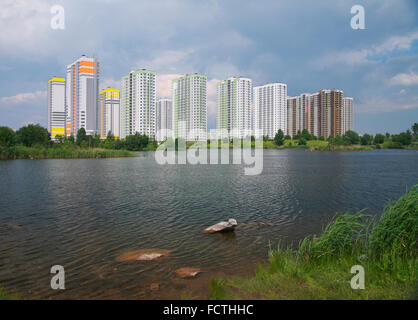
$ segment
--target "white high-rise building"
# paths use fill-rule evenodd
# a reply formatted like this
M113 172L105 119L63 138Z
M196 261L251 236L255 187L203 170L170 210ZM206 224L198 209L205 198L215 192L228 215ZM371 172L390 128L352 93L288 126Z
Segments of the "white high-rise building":
M66 120L65 105L65 78L53 77L48 82L48 88L47 92L48 102L48 130L51 135L51 139L54 140L57 135L65 136L65 124Z
M66 93L66 136L76 135L79 129L84 128L88 135L93 135L98 133L99 113L98 109L99 101L99 64L95 58L89 58L84 55L73 63L67 66Z
M121 82L121 138L138 133L146 135L151 138L155 138L156 128L156 73L141 68L140 70L132 71L127 75L122 77Z
M170 137L172 137L173 123L172 119L173 115L172 106L172 101L169 99L160 99L157 101L156 116L156 131L157 141L163 141Z
M349 97L344 97L343 100L342 122L342 134L346 133L348 131L353 130L353 98Z
M207 137L207 96L206 91L207 81L207 77L196 73L197 74L187 75L172 81L173 124L174 136L176 138L182 138L188 141L206 141Z
M101 139L105 139L110 131L114 137L119 138L120 136L120 93L118 89L112 88L108 88L101 91L100 94L100 133Z
M262 86L254 87L254 129L256 137L267 136L272 140L280 128L285 135L287 131L287 85L282 83L271 83Z
M251 135L251 102L252 80L248 78L232 78L232 77L217 83L217 128L219 133L226 132L229 138L236 137L243 138Z

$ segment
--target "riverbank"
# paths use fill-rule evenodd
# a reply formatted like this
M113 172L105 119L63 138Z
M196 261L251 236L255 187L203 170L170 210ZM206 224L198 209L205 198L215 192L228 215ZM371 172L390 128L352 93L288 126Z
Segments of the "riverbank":
M120 150L97 148L83 148L75 146L68 147L56 145L52 147L35 147L15 146L8 148L0 147L0 160L21 159L66 159L89 158L103 158L126 157L132 157L137 155L133 152L125 150Z
M413 143L407 146L402 146L402 145L386 143L374 145L362 145L358 144L346 145L341 145L331 144L327 141L321 140L309 140L304 142L307 144L299 144L298 140L285 140L283 145L278 146L273 140L263 141L263 149L307 149L313 151L372 151L378 149L397 149L414 150L418 150L418 143ZM188 149L192 147L197 143L193 142L186 142L186 148ZM255 142L252 142L250 147L255 148ZM229 148L233 148L233 144L231 141L229 144ZM211 147L210 143L207 143L207 148L210 149ZM219 142L217 149L221 149L221 145Z
M0 300L18 300L19 298L17 294L13 294L7 293L1 288L0 289Z
M386 206L380 219L374 221L362 211L355 214L340 214L326 226L319 237L305 238L296 249L280 247L269 252L269 264L258 268L253 277L245 278L237 277L222 279L211 279L211 299L418 299L418 252L418 186L418 184L393 204ZM365 289L353 290L349 284L353 276L350 271L353 265L361 265L365 271Z

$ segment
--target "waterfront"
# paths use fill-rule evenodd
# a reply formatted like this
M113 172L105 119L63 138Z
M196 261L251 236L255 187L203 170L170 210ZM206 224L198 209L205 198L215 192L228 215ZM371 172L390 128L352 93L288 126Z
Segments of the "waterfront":
M281 241L287 244L298 241L306 235L320 232L322 226L338 211L354 211L365 208L372 214L379 213L388 200L398 198L405 190L418 182L418 151L380 150L369 152L312 152L304 150L264 150L264 172L257 176L244 176L242 166L228 165L157 165L152 152L133 158L62 160L20 160L0 162L0 175L2 182L0 189L0 286L16 291L24 298L152 298L208 297L208 279L216 275L244 275L252 273L256 264L267 260L267 249ZM149 248L167 249L172 251L170 255L155 262L116 262L116 256L124 251ZM228 217L237 219L239 226L233 235L206 235L201 233L202 229ZM50 267L56 264L64 265L66 272L66 291L54 291L49 288ZM199 267L204 272L193 280L179 280L173 272L179 267ZM160 283L160 290L152 293L149 288L151 283ZM271 222L272 226L257 226L254 222Z

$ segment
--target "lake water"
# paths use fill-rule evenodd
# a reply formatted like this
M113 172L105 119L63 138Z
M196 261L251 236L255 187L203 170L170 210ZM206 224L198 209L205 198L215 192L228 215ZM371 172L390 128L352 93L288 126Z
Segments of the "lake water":
M302 150L264 150L264 170L259 176L245 176L241 165L157 165L152 152L133 158L62 160L22 160L0 161L0 286L16 292L24 298L81 299L99 299L104 298L123 299L207 298L210 279L215 276L252 275L257 264L266 262L269 247L275 248L279 242L286 244L296 243L307 235L318 234L323 226L338 211L354 211L366 208L369 213L378 214L389 200L395 200L405 192L406 188L418 183L418 151L396 150L380 150L369 152L313 152ZM116 257L125 251L150 248L169 249L172 254L154 262L117 262ZM202 229L227 218L235 218L239 225L234 233L209 235L202 234ZM57 264L66 267L66 290L53 291L50 287L50 268ZM179 267L199 267L203 272L194 279L179 279L174 272ZM154 292L149 289L151 283L159 283L160 289ZM269 222L273 226L259 226L254 222Z

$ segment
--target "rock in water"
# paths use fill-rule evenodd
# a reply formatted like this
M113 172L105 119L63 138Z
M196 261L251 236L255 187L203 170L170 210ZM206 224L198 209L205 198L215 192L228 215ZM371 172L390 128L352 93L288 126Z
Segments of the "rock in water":
M150 261L158 259L162 257L170 254L170 250L154 249L146 249L144 250L138 250L128 251L118 256L116 260L120 262L133 261Z
M158 291L159 289L159 284L157 283L151 283L150 288L151 291Z
M203 234L204 233L210 234L218 232L223 232L234 231L234 230L237 225L237 221L234 219L229 219L227 222L225 221L220 222L203 230Z
M178 276L182 278L192 278L194 277L202 271L198 268L189 268L185 267L187 268L182 268L178 269L175 271Z

